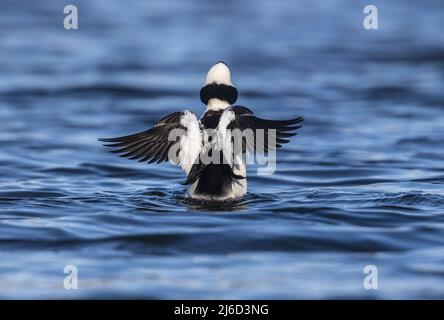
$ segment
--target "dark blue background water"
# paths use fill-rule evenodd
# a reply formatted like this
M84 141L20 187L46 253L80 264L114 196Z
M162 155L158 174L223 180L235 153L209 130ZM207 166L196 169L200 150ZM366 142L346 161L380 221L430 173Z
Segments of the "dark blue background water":
M0 1L0 298L345 298L444 298L444 42L443 1L372 1L379 7L379 31L367 31L362 26L364 1L136 1L13 1ZM254 166L250 172L248 197L237 204L212 207L191 205L184 201L183 172L169 164L155 165L140 164L113 156L98 143L96 138L128 134L146 129L164 115L177 110L190 109L198 113L204 111L197 95L209 67L219 59L228 62L240 94L239 104L252 108L259 116L276 119L302 115L306 118L300 134L278 154L278 172L272 176L257 176ZM62 26L64 4L69 3L78 5L80 30L67 32ZM379 290L370 291L363 289L363 268L370 263L379 269ZM63 268L70 263L79 269L79 290L63 289Z

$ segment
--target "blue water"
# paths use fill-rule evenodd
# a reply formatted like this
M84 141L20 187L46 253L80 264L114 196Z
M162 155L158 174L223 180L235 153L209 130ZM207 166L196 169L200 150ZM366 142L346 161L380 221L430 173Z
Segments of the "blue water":
M258 1L149 1L125 0L19 1L2 0L0 10L0 298L403 298L444 298L444 80L443 1L373 1L379 8L379 30L369 31L362 27L364 1ZM185 109L203 112L198 94L208 68L219 59L229 63L240 95L238 103L254 110L259 116L274 119L304 115L304 128L278 154L278 170L273 176L258 176L254 166L249 173L249 194L239 203L212 206L189 203L184 198L184 174L171 164L147 165L116 157L103 148L96 138L118 136L145 130L166 114ZM65 3L76 4L79 10L79 31L65 31L62 26ZM76 265L79 277L79 290L66 290L63 286L65 265ZM363 284L365 265L377 266L379 290L365 290Z

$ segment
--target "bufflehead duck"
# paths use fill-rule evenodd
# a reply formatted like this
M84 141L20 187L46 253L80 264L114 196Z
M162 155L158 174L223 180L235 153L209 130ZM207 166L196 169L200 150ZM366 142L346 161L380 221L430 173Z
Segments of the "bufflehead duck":
M265 153L280 147L285 143L290 142L287 138L298 134L294 131L300 128L301 117L288 120L267 120L256 117L251 110L245 107L234 105L238 97L238 93L231 80L231 71L224 62L219 62L212 66L207 75L204 86L200 89L200 98L207 108L200 119L191 111L174 112L161 119L154 127L142 132L127 136L98 140L108 143L104 146L118 148L112 151L130 159L149 163L169 161L179 166L185 171L187 178L185 184L188 185L187 196L194 199L215 200L227 200L239 198L245 195L247 191L246 170L246 156L254 151ZM241 135L241 148L233 148L234 135L230 134L237 129L242 133L248 131L253 132L253 136ZM262 140L255 132L262 132Z

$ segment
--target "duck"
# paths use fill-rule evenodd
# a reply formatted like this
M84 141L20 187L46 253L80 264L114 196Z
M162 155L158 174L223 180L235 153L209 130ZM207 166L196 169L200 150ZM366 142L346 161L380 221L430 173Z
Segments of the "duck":
M235 104L238 98L238 89L232 84L231 71L226 63L219 61L210 68L206 76L204 84L200 90L200 100L206 106L203 113L199 119L194 112L187 110L174 112L162 118L152 127L144 131L129 135L113 138L100 138L106 147L113 148L112 152L132 160L150 163L160 163L168 161L180 167L186 173L186 180L183 184L187 186L186 197L194 199L218 201L232 200L244 197L247 192L247 166L252 154L267 155L274 152L288 142L290 137L297 135L296 130L300 129L303 117L299 116L286 120L269 120L257 117L250 108Z

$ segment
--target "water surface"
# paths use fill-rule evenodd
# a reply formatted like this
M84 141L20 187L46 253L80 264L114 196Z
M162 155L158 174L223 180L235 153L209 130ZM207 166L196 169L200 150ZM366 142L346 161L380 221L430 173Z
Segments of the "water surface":
M3 1L0 5L0 298L402 298L444 298L444 45L441 32L444 26L442 1L374 1L380 12L379 31L366 31L362 26L362 1L238 1L174 1L151 3L144 1L69 1L79 7L80 30L67 32L62 26L64 3L57 1ZM240 93L238 103L254 110L261 117L277 119L304 115L305 121L299 135L278 152L278 170L273 176L257 176L255 166L249 171L249 194L240 202L216 205L188 202L184 197L184 174L171 164L147 165L118 158L100 145L96 138L124 135L147 129L166 114L188 108L199 114L204 110L197 96L209 66L222 59L232 68L234 82ZM364 267L371 264L379 268L379 291L363 289ZM79 290L63 289L64 266L75 265L79 271Z

